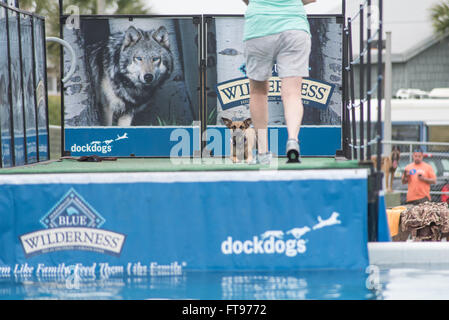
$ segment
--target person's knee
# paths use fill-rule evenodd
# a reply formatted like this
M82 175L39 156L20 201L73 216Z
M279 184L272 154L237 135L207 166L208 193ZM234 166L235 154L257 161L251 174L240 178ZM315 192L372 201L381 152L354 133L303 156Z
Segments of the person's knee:
M251 95L256 94L268 95L268 81L262 81L250 80L250 93Z

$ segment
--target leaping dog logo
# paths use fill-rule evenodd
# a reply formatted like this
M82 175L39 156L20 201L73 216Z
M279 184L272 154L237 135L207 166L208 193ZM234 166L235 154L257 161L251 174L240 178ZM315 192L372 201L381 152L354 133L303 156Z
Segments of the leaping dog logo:
M115 141L113 140L106 140L103 142L107 145L111 144L111 143Z
M294 238L299 239L305 234L312 230L309 227L305 226L306 227L298 228L294 228L286 232L286 234L291 234Z
M319 229L327 226L331 226L337 224L341 224L341 222L342 221L338 220L339 213L335 212L333 212L331 216L327 219L323 220L320 215L319 217L318 215L318 224L317 224L313 226L313 230Z
M126 132L122 135L124 136L117 135L117 139L116 137L115 141L123 140L124 139L128 139L127 133Z
M283 238L284 232L280 230L270 230L265 232L261 235L262 240L263 239L264 239L272 237L276 238L281 239Z

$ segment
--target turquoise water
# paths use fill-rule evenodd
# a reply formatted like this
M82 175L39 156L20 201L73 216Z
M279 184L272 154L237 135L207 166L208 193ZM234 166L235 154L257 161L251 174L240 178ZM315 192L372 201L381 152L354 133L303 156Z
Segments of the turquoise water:
M255 300L261 299L265 300L280 299L284 300L321 299L376 299L376 293L366 288L366 276L365 272L341 271L300 271L296 272L186 272L178 276L163 276L124 278L92 279L81 279L76 282L71 279L37 279L33 277L25 279L0 279L0 299L106 299L133 299L179 299L244 300L248 299Z
M381 269L380 278L381 290L378 291L380 298L387 300L449 300L449 265L439 265L433 266L423 265L404 268L387 268Z
M186 272L178 276L162 276L125 278L89 279L81 279L77 281L63 279L11 278L0 278L0 299L35 299L94 300L98 299L105 300L179 299L222 300L302 300L306 299L319 300L361 300L384 299L449 299L449 267L437 268L419 267L417 268L400 268L376 269L367 272L341 271L254 272Z

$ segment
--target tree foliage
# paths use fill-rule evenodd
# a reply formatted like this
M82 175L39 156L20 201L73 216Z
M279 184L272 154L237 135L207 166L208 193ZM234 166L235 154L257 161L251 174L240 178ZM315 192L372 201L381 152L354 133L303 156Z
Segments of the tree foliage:
M445 0L438 4L436 5L431 8L431 15L433 27L436 33L440 35L443 35L449 32L449 0Z
M59 0L19 0L20 9L24 9L46 17L46 35L59 37ZM101 0L105 3L105 12L99 12L102 14L148 14L149 10L146 6L143 0ZM102 1L100 0L64 0L64 12L66 12L68 6L73 5L78 7L80 14L99 14L97 11L97 1ZM52 42L47 44L48 53L48 57L52 65L57 69L59 68L60 45Z

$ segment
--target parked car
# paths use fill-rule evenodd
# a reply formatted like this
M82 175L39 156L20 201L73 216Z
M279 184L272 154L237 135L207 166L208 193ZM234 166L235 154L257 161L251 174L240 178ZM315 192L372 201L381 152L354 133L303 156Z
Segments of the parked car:
M396 93L395 98L400 99L422 99L429 98L429 93L425 91L418 89L399 89Z
M436 184L431 184L431 197L434 202L449 202L449 195L441 194L432 194L432 192L449 192L449 154L445 153L426 153L423 154L423 161L424 161L432 166L435 172L437 179ZM405 166L412 162L410 153L401 153L399 162L393 182L393 190L398 191L406 191L401 194L401 204L406 202L406 192L408 188L407 184L402 185L401 179Z

